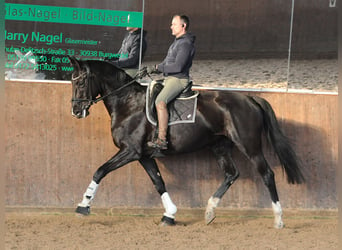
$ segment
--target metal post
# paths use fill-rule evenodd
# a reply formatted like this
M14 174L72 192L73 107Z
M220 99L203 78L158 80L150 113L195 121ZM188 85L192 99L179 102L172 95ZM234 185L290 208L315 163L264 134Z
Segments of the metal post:
M289 79L290 69L291 52L292 38L293 21L294 9L294 4L295 0L292 0L291 18L290 25L290 30L289 41L288 58L287 75L287 79L286 92L288 92Z
M139 58L139 70L141 69L142 57L142 51L143 39L143 35L144 19L144 6L145 0L142 0L142 11L143 15L141 31L140 49Z

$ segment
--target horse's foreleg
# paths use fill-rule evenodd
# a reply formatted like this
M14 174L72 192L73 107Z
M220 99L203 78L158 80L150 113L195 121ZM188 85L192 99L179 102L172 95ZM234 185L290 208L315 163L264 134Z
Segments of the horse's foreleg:
M82 202L78 204L78 206L76 210L77 213L81 214L86 215L90 214L90 204L91 202L94 198L99 185L99 184L92 180L83 196Z
M277 192L276 187L274 176L274 173L269 166L265 159L263 155L262 154L258 156L253 158L252 157L252 162L254 162L257 166L259 172L263 179L264 183L268 189L271 197L272 203L272 207L275 218L274 223L274 227L278 229L284 228L284 224L282 218L282 209L279 200Z
M117 169L132 161L137 160L137 157L133 150L131 151L125 150L121 150L108 161L100 167L97 170L94 175L92 180L83 196L82 202L78 204L76 212L83 215L90 215L90 207L91 203L94 198L100 182L108 173Z
M156 189L161 196L162 203L165 209L165 211L164 215L162 219L162 225L173 225L175 224L174 220L176 212L177 212L177 208L173 202L172 201L167 191L166 192L165 184L163 180L158 167L154 159L150 158L143 158L139 160L139 161L151 179Z
M207 225L211 223L216 217L215 210L224 194L226 193L229 188L239 176L239 172L234 163L231 157L231 152L232 144L228 141L224 141L220 143L213 148L212 149L219 165L222 170L224 171L225 177L224 181L218 189L214 194L208 201L205 213L205 220Z
M168 193L169 192L164 192L161 196L163 207L164 205L165 211L164 216L162 220L162 221L171 222L171 224L174 224L174 220L176 212L177 212L177 208L175 204L172 201ZM172 220L168 220L169 217Z

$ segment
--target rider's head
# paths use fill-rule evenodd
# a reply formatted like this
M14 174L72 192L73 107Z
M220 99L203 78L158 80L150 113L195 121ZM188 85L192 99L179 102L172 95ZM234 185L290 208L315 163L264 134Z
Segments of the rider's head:
M171 25L172 35L173 35L177 38L185 34L187 31L189 27L189 19L187 16L183 15L174 15L172 21Z

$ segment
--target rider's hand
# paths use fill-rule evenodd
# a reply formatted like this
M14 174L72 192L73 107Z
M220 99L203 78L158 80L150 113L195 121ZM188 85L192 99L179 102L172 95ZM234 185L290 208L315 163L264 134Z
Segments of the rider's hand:
M146 76L147 74L147 67L145 66L141 68L137 73L135 77L136 78L142 78Z
M152 65L154 66L148 66L147 69L147 73L149 74L160 73L157 68L157 65Z

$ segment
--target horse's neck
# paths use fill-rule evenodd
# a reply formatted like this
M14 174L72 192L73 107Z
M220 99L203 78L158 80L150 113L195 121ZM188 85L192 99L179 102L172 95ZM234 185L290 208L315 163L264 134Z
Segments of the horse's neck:
M122 116L128 116L134 113L139 111L143 112L145 107L146 89L141 86L141 88L134 86L130 86L120 91L118 94L115 93L111 95L104 99L105 106L111 117L116 116L116 114L120 114ZM105 95L110 92L103 94Z

